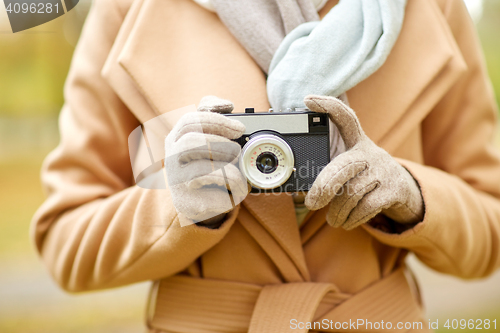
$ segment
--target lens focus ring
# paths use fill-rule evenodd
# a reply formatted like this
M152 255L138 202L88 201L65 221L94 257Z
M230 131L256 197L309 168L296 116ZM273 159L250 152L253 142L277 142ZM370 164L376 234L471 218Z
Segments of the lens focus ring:
M243 147L240 159L240 168L250 184L256 188L265 189L273 189L280 186L288 180L293 171L294 165L294 158L292 150L285 140L278 136L266 132L261 134L256 133Z

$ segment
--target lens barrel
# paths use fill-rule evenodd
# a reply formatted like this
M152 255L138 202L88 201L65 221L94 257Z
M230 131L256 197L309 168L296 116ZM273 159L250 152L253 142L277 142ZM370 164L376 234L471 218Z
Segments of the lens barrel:
M247 180L253 187L267 190L277 188L286 182L290 177L293 171L295 163L294 155L292 149L286 141L278 135L267 131L263 131L254 133L243 147L240 159L240 169Z

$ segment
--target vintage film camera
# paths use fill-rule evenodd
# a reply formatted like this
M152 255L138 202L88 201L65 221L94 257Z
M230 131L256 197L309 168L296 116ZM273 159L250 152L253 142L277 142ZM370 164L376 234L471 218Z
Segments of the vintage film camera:
M309 190L320 171L330 162L329 120L327 115L310 111L306 109L289 109L277 112L272 111L255 113L253 108L247 108L243 114L225 114L243 123L246 128L244 135L234 141L238 142L242 148L239 164L240 169L252 188L250 193L273 192L304 192Z

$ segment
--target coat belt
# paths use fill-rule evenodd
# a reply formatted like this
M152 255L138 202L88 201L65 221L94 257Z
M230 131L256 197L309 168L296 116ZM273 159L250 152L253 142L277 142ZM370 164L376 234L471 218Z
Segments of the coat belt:
M253 284L197 278L179 275L158 281L153 289L148 318L148 326L157 331L177 333L235 333L239 332L260 333L303 333L308 332L307 326L298 329L299 323L320 322L324 326L313 330L320 332L377 332L373 327L341 328L341 323L351 323L359 319L373 323L392 322L392 332L412 332L407 329L394 329L398 322L422 322L422 309L411 291L403 268L399 268L391 274L353 295L342 293L334 284L309 282L289 283L262 286ZM421 332L429 332L423 322ZM325 328L327 321L329 327Z

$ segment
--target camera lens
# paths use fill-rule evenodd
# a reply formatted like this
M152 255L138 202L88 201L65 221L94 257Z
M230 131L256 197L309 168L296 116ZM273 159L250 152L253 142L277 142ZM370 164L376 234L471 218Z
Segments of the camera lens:
M259 171L265 174L267 174L271 173L275 171L278 165L278 160L276 156L272 153L268 152L266 152L259 155L256 160L256 165Z
M250 138L242 149L239 164L240 170L252 187L263 189L273 189L278 187L285 183L290 177L294 169L295 161L292 149L284 139L272 133L262 132L256 132Z

